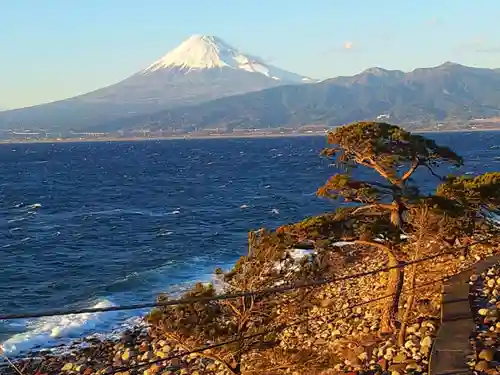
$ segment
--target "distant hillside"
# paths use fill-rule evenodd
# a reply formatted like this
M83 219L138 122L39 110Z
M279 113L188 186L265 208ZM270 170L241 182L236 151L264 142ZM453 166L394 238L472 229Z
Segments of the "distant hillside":
M314 82L309 78L293 73L268 64L258 57L246 54L214 36L193 35L167 54L144 69L118 83L75 97L50 103L7 111L0 113L0 129L35 129L42 128L61 131L77 130L104 122L110 122L131 116L147 115L166 109L195 104L214 99L292 83L296 84Z
M180 128L188 130L196 128L257 128L287 126L294 127L311 124L338 125L366 119L374 119L381 115L389 116L391 122L398 123L441 121L458 119L463 120L500 116L500 70L474 68L448 62L437 67L417 69L409 73L372 68L352 77L339 77L323 81L315 84L283 86L215 100L196 105L187 106L159 112L145 116L135 116L128 119L102 123L92 128L108 131L146 127L152 130L171 128Z

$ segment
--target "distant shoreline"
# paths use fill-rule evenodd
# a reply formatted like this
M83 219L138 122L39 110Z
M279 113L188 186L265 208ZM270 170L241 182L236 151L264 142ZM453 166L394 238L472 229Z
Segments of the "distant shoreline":
M280 138L303 137L319 137L326 136L327 133L308 133L264 134L260 133L258 134L247 133L239 135L237 134L203 135L170 136L160 137L133 137L115 138L117 137L108 138L62 139L48 139L26 140L0 140L0 144L29 144L52 143L80 143L103 142L130 142L149 141L172 140L186 140L209 139L228 139L263 138ZM460 129L438 130L432 130L426 129L418 131L413 131L413 133L459 133L500 131L500 126L499 128L485 129Z

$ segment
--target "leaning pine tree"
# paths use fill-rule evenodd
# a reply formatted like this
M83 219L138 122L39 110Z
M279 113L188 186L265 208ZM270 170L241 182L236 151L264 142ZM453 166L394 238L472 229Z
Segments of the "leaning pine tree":
M429 207L433 225L429 227L428 238L442 247L449 247L458 242L468 240L482 232L483 238L494 232L486 219L491 209L496 209L500 201L500 173L490 173L475 178L463 177L442 178L436 172L442 164L461 166L463 159L450 149L439 145L434 141L420 135L412 134L396 126L385 123L369 122L360 122L338 128L328 135L328 143L333 146L324 150L322 154L334 159L343 172L335 174L318 191L318 195L351 203L349 207L339 210L333 221L329 226L330 238L379 249L385 253L389 270L387 293L390 297L384 305L381 318L381 331L392 332L396 327L396 318L403 282L402 262L406 259L403 246L410 241L418 228L412 220L413 213L421 206ZM411 177L421 167L442 182L433 193L423 192ZM364 174L367 178L357 179L351 175L352 169L360 166L372 171Z

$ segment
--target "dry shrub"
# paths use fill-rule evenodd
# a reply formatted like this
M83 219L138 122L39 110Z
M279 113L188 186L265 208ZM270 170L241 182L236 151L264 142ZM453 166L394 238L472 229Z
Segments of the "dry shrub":
M231 340L236 342L199 354L221 363L230 373L239 374L250 369L259 368L260 373L265 373L264 364L275 371L276 363L283 365L295 367L305 366L304 358L311 358L294 351L289 353L279 347L279 334L286 325L303 317L311 307L314 300L314 288L301 288L285 293L267 293L225 300L200 301L184 305L170 306L155 309L148 317L152 332L155 336L168 339L189 350L206 345ZM297 239L288 234L261 230L249 235L249 253L238 260L232 270L226 273L218 269L216 275L222 283L223 293L235 293L249 291L261 291L279 286L320 279L328 275L335 263L326 252L296 261L289 253ZM217 294L213 285L197 283L191 290L184 294L184 298L213 297ZM167 301L169 296L164 294L159 297L159 301ZM318 358L314 363L322 363Z

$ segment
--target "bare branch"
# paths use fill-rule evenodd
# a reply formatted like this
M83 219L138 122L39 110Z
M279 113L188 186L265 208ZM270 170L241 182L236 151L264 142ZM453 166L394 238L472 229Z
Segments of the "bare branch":
M445 178L435 173L431 166L426 163L421 164L423 165L429 170L432 175L436 177L440 180L443 181L444 179Z
M364 206L359 207L350 213L348 214L350 215L354 215L358 214L363 211L368 210L375 208L383 210L391 210L393 205L387 204L375 203L377 204L372 204Z
M401 180L404 184L406 182L415 171L421 164L420 160L416 159L412 164L409 170L402 176Z

